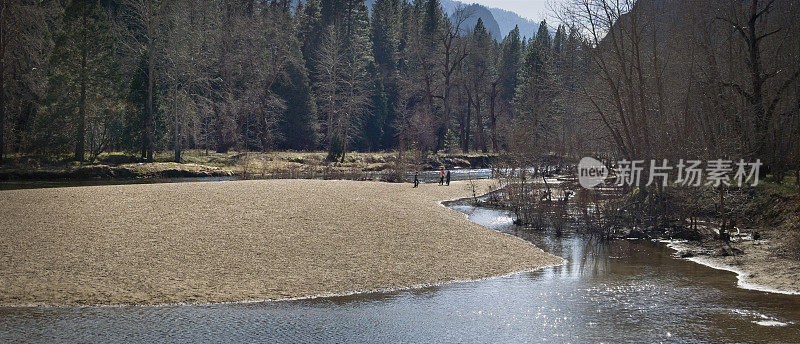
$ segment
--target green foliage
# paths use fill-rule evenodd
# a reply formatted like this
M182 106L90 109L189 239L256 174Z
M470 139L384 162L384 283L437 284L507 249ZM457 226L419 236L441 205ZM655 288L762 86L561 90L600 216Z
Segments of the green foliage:
M326 160L332 162L343 161L345 156L345 146L344 139L338 130L333 132L330 142L328 152Z
M447 153L454 153L459 147L459 140L458 136L455 131L449 129L445 135L445 137L443 146L443 150Z
M518 82L518 74L520 70L523 58L523 47L520 39L519 28L515 27L506 37L501 44L501 52L498 70L499 74L500 99L509 103L513 100L516 90Z
M145 130L147 118L147 111L146 106L147 102L148 72L148 53L145 51L140 55L139 62L129 86L127 96L128 110L126 115L119 148L129 152L136 152L144 147L144 138L146 134ZM159 92L155 92L153 102L155 120L157 129L161 129L165 126L164 119L162 99ZM156 130L156 141L163 136L164 130ZM158 84L154 84L154 89L158 90ZM144 156L145 152L139 152Z
M364 116L363 122L362 135L364 139L363 148L368 151L375 151L384 148L383 143L385 132L387 125L387 120L390 110L389 100L383 84L383 79L379 76L375 76L375 89L371 98L371 106Z
M428 37L432 37L437 33L440 28L441 23L443 15L441 5L439 0L427 0L425 4L424 31Z
M401 18L401 0L377 0L373 6L371 30L375 61L382 69L384 75L394 72L397 67L398 51L400 42Z
M75 145L75 160L83 160L88 142L90 152L106 145L117 136L119 116L123 107L119 98L120 75L116 54L116 40L106 14L99 1L71 1L65 8L62 20L56 33L55 44L50 60L50 71L44 106L37 121L38 145L48 152L64 152L68 145ZM86 142L87 127L95 133L90 137L101 141Z
M555 108L555 96L557 92L553 68L549 34L546 23L542 21L538 34L528 48L522 70L521 80L516 91L515 104L518 115L517 124L524 129L514 135L518 148L523 148L533 152L542 152L547 151L548 147L543 147L543 138L551 133L551 117Z

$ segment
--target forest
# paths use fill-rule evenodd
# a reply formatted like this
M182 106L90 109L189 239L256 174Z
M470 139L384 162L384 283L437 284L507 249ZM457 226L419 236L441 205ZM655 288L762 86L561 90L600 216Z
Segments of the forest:
M800 170L800 104L798 20L800 4L793 1L572 0L555 9L558 25L542 21L537 32L510 31L499 43L488 32L482 21L466 5L446 14L438 0L377 0L369 6L360 0L257 1L253 0L165 1L153 0L53 1L3 0L0 10L0 157L55 156L89 162L104 152L123 152L153 161L155 152L171 152L178 163L184 150L243 151L327 151L330 160L339 160L352 151L489 152L508 154L527 161L550 155L577 157L590 155L632 158L759 158L769 171L782 175Z

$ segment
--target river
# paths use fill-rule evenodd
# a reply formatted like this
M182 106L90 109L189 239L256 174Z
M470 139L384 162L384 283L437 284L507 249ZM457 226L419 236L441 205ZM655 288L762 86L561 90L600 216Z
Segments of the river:
M571 233L561 237L515 227L508 212L453 204L452 209L465 213L471 221L530 241L547 251L568 259L568 264L535 271L479 281L453 283L413 290L293 301L202 305L0 308L0 341L65 342L331 342L626 342L800 342L800 296L767 293L737 288L734 274L672 257L673 252L662 243L643 240L632 241L620 240L598 245Z

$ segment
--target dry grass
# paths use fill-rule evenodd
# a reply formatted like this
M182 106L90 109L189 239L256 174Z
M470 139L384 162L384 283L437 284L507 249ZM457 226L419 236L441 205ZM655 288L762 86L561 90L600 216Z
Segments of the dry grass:
M196 303L276 299L410 286L456 280L481 278L561 263L561 259L548 254L516 238L470 223L463 215L438 205L439 200L470 196L469 183L455 183L449 188L426 184L415 190L407 184L341 181L275 180L83 187L0 191L0 272L0 305L133 304ZM483 181L480 190L484 190L489 181Z

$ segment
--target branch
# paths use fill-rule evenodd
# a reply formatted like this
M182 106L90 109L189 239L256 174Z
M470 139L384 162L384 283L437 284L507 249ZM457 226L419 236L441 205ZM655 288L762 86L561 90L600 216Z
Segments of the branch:
M775 1L776 0L771 0L768 4L753 17L754 20L758 18L762 15L770 11L771 9L771 7Z
M730 24L735 28L737 32L739 32L742 37L745 41L749 43L750 41L749 37L747 35L739 24L732 21L728 19L721 17L716 17L716 19L722 20Z
M767 111L768 117L773 113L776 106L780 99L782 94L787 91L794 81L797 80L800 75L800 68L795 71L795 73L787 79L779 89L775 97L772 101Z
M731 87L741 95L746 98L746 100L752 104L754 103L754 101L753 96L746 92L740 85L732 83L722 83L723 88L724 87Z
M773 31L759 36L755 38L756 42L760 41L760 40L776 33L777 33L782 30L782 27Z

